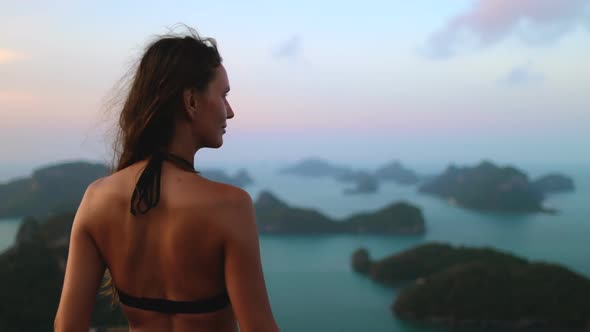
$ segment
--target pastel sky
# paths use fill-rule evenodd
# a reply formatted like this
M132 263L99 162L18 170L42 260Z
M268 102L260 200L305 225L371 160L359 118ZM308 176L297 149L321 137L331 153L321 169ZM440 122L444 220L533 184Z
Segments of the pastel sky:
M93 3L74 1L0 1L0 150L4 167L31 167L66 159L108 160L108 129L117 114L104 112L104 105L114 86L153 35L164 33L177 22L183 22L218 40L232 87L229 99L237 115L229 124L223 148L198 152L197 160L236 164L263 160L292 161L312 155L352 163L381 163L395 158L407 163L442 162L474 163L484 158L515 165L522 162L590 164L590 4L590 0L368 0L347 4L341 1L185 1L97 1Z

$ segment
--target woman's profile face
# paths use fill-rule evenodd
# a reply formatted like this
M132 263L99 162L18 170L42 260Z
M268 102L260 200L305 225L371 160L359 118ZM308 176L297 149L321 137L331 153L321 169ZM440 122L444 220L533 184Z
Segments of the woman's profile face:
M227 123L227 119L233 118L234 114L232 109L227 99L227 96L230 89L227 73L223 65L219 65L215 70L214 78L209 84L207 90L199 94L196 105L196 115L193 120L194 127L199 138L203 142L204 147L219 148L223 143L223 137Z

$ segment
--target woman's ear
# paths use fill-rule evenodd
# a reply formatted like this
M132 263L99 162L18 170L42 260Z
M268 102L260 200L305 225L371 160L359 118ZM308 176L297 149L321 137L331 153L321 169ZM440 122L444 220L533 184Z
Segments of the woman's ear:
M192 120L196 117L197 107L197 99L196 92L194 89L190 88L185 88L183 92L183 99L184 109L188 118Z

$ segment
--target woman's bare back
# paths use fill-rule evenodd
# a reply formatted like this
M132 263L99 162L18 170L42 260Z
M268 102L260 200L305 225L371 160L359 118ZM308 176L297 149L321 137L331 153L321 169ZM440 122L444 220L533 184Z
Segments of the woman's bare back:
M102 222L90 231L110 271L116 287L133 296L155 298L179 301L191 301L213 297L226 291L224 271L224 244L227 238L228 221L222 218L222 210L230 202L225 202L237 188L207 180L196 174L183 171L165 161L162 168L160 200L157 206L144 215L133 216L129 211L129 204L135 184L146 162L142 161L101 180L97 191L103 201L101 213L105 216ZM166 314L129 307L121 305L133 331L164 329L178 331L236 331L236 320L230 305L216 312L196 314Z

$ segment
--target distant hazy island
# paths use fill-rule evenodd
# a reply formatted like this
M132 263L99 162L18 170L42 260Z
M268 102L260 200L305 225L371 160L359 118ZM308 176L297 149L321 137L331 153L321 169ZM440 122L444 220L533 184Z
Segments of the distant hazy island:
M488 248L453 247L445 244L431 243L416 247L377 261L372 261L366 249L359 249L352 256L353 270L367 275L378 282L393 286L407 285L399 294L391 308L393 313L400 318L419 322L441 324L453 327L466 326L522 328L563 328L584 329L590 322L590 280L558 265L543 263L532 263L513 255Z
M342 175L337 179L343 182L351 182L356 186L352 188L348 188L344 190L344 194L350 195L355 194L367 194L374 193L378 191L379 185L377 178L367 172L363 171L351 171L350 173Z
M36 169L30 177L17 179L0 185L0 218L8 218L29 215L43 216L49 213L69 211L75 211L88 185L98 178L105 176L108 172L107 167L103 164L78 161L62 163Z
M474 167L457 167L453 165L449 166L444 173L419 186L419 192L433 195L443 198L452 204L475 210L518 213L539 212L555 212L555 210L544 208L542 203L545 192L553 191L557 188L563 188L563 178L557 178L553 177L542 179L534 183L530 182L528 176L523 172L513 167L499 167L488 161L484 161Z
M334 220L315 210L293 207L287 204L268 191L263 191L259 196L255 203L256 218L259 225L259 232L264 233L297 234L354 233L401 234L421 234L425 232L425 225L421 209L404 202L399 202L391 204L375 212L355 214L343 220Z
M336 178L348 175L354 171L351 168L334 164L318 158L307 158L291 166L279 170L279 173L310 177L334 177Z
M0 330L4 332L31 331L53 331L53 323L63 282L64 272L67 256L69 237L73 220L73 213L65 213L42 220L31 218L25 218L19 229L14 246L0 254L0 293L2 297L0 304ZM127 326L126 321L120 310L111 310L109 298L97 296L92 319L92 326Z
M575 187L573 179L567 176L553 173L541 177L533 182L533 186L539 191L545 193L571 192L575 190Z
M348 188L344 189L343 193L348 195L357 194L369 194L377 192L379 188L379 184L377 178L372 174L366 171L353 170L352 168L333 164L318 158L307 158L293 165L279 170L279 174L288 174L306 177L330 177L335 179L340 182L354 184L354 188Z
M224 171L220 169L205 169L200 171L202 176L210 180L224 183L240 187L245 187L254 183L254 181L250 174L245 169L241 169L236 172L235 175L231 176Z
M75 162L66 162L43 167L35 170L30 177L16 179L0 185L0 218L11 218L25 216L42 216L76 210L88 185L95 180L108 174L108 168L104 164L81 161ZM249 185L254 181L244 168L240 170L233 176L227 175L223 170L212 169L202 171L202 176L218 182L222 182L242 187Z
M421 177L414 171L402 165L401 161L395 160L382 166L375 171L375 175L379 180L393 181L399 184L406 185L412 185L417 183L421 181Z
M354 183L356 187L343 190L345 194L365 194L374 193L378 191L380 181L393 181L399 184L406 185L416 184L420 181L420 177L413 171L403 166L399 161L395 160L379 168L374 172L366 170L355 170L349 167L334 164L318 158L307 158L291 166L284 168L279 171L282 174L289 174L307 177L332 177L341 182L350 183Z

